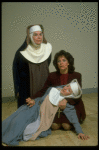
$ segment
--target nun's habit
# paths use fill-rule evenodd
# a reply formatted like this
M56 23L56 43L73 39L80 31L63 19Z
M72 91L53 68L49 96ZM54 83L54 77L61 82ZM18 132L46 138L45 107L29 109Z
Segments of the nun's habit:
M19 141L23 141L23 133L25 129L29 124L34 122L38 119L40 107L40 105L43 101L49 92L51 88L49 88L44 95L45 96L40 97L35 99L35 105L32 107L31 108L25 104L18 108L17 111L16 111L11 115L9 117L2 121L2 142L6 144L11 146L15 145L19 145ZM51 134L51 129L50 129L46 131L41 133L39 136L40 137L45 137L50 134Z
M59 101L60 101L66 98L70 98L79 99L77 98L81 97L82 93L81 87L79 85L77 79L75 79L68 85L70 85L73 92L73 93L69 94L71 95L65 96L61 95L60 92L61 88L65 87L63 86L59 86L55 88L51 88L50 93L49 91L48 101L50 101L50 103L46 101L47 99L46 97L44 101L43 100L42 106L40 108L40 114L36 121L32 123L27 126L23 133L23 139L26 141L30 139L31 140L36 140L34 139L39 138L39 134L44 132L44 130L46 134L48 131L48 130L52 124L53 120L55 116L56 111L57 113L58 108L61 109L58 107ZM68 119L74 127L77 134L82 133L83 133L82 129L81 128L80 123L79 123L75 108L74 107L74 106L69 104L68 102L66 105L66 107L63 111L63 112ZM43 111L43 116L42 114ZM52 104L54 105L51 105Z
M44 36L44 29L42 25L32 25L27 28L27 36L25 41L22 46L18 49L15 55L13 63L13 77L14 83L15 95L17 98L17 93L19 93L18 102L18 107L26 103L26 98L31 97L35 94L40 90L41 90L49 74L49 70L48 66L50 65L51 60L51 56L52 48L51 44L47 42ZM43 38L42 42L40 46L37 50L31 46L30 41L36 46L32 38L33 34L34 31L41 31L43 34Z
M18 108L16 112L15 112L7 118L2 122L2 142L8 145L18 145L19 143L19 141L25 140L25 141L29 140L32 136L32 134L36 132L40 124L40 119L39 115L40 111L40 105L38 104L42 104L47 95L49 94L52 88L51 86L42 97L39 97L35 99L35 103L36 102L34 106L30 108L30 107L26 105L26 104ZM67 105L63 112L68 118L71 123L73 123L74 126L77 133L83 133L83 132L80 126L76 113L76 111L73 105L67 104ZM41 137L45 137L52 133L50 128L47 129L47 130L40 133L36 139L39 139ZM63 88L64 86L65 85L56 87L57 88ZM81 96L81 91L79 95L77 98ZM52 99L51 102L52 104Z

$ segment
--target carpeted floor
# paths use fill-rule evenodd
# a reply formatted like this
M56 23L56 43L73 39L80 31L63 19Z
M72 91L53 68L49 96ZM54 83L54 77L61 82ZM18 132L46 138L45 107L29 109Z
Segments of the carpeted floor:
M85 141L82 140L77 138L77 136L75 132L70 130L70 131L59 130L53 131L52 130L52 134L44 138L40 138L39 140L31 141L24 142L24 141L19 142L19 146L97 146L98 144L98 94L96 93L93 93L89 94L84 94L82 97L84 103L87 116L84 122L81 126L84 133L90 137L91 138ZM2 120L6 119L9 116L15 111L17 110L17 102L15 101L9 102L11 101L4 103L2 103Z

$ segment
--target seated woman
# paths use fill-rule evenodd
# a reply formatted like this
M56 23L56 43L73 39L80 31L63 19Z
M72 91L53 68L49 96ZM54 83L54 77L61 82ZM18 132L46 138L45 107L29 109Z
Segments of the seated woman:
M45 81L44 87L40 91L36 93L34 97L28 98L26 101L30 107L34 105L35 103L33 99L37 97L41 97L46 91L49 87L53 87L63 85L65 85L69 83L74 79L77 79L78 82L81 87L82 87L82 77L80 73L76 72L75 71L74 63L74 59L72 55L70 53L63 50L62 50L57 53L56 54L53 61L53 65L55 66L56 71L49 74L49 75L46 82ZM82 97L78 98L80 99L75 99L71 98L69 99L67 98L60 102L59 104L61 111L62 111L65 109L66 105L66 99L70 105L73 105L76 111L79 122L79 123L83 123L84 119L85 121L86 115L85 108L82 99ZM66 116L61 112L60 115L59 119L58 117L58 113L56 114L52 125L52 129L55 130L56 130L62 127L66 130L70 130L72 127L71 123L70 122Z

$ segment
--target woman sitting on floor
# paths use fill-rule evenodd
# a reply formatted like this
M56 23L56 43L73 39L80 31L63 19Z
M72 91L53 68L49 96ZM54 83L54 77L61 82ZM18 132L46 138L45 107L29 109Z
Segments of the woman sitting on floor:
M49 74L49 75L46 82L45 83L43 89L38 92L34 95L34 97L29 98L25 101L29 104L28 105L32 106L36 103L32 99L43 96L46 91L49 87L55 87L57 86L69 84L73 79L77 79L78 82L81 87L82 87L82 77L80 73L76 72L75 71L74 63L74 59L72 55L70 53L63 50L60 51L56 53L53 61L53 65L55 66L56 71ZM84 104L82 100L82 95L80 98L76 99L71 98L69 99L67 98L60 102L60 107L61 111L63 111L65 109L66 105L66 99L70 105L73 105L76 111L79 122L79 123L83 123L86 117L86 114ZM56 130L62 127L66 130L71 130L69 129L73 128L73 127L67 117L61 112L60 117L59 119L58 116L58 112L55 116L54 121L53 119L52 129L55 130Z

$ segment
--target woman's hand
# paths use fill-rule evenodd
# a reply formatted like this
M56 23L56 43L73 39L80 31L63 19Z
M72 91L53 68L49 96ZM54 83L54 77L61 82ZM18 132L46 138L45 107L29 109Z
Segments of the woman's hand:
M26 99L26 103L29 103L32 99L30 97Z
M26 99L27 106L28 104L30 108L31 107L35 105L35 100L33 100L30 98Z
M66 98L65 100L64 98L61 102L60 100L58 107L59 105L60 109L63 109L64 110L66 106L67 102Z
M78 139L87 140L89 139L87 138L91 138L89 136L82 133L79 133L78 138Z

